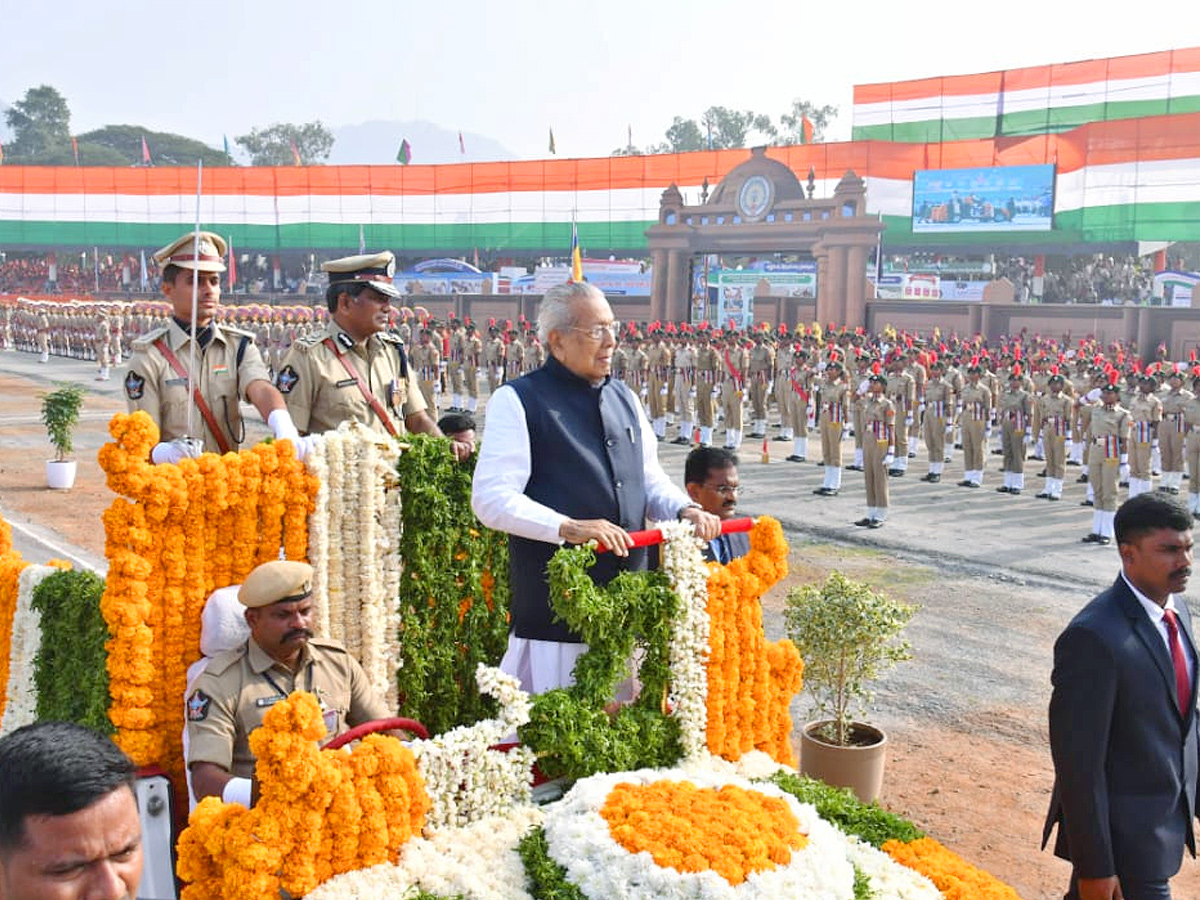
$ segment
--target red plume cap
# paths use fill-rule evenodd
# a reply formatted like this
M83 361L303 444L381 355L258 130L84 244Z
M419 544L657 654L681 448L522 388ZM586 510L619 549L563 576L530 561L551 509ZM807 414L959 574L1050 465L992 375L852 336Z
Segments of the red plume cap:
M882 372L881 362L877 361L871 364L871 370L873 375L880 375Z

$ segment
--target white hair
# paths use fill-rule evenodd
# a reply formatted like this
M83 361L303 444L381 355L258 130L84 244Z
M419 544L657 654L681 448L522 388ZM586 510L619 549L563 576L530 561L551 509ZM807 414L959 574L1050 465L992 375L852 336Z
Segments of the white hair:
M538 337L545 345L551 331L563 331L575 324L577 320L575 300L586 297L605 299L604 294L597 288L585 282L575 282L557 285L546 291L539 306L537 322Z

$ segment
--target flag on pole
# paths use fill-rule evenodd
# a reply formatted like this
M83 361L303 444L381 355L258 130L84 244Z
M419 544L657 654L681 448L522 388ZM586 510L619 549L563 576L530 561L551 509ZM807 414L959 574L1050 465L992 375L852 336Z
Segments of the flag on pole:
M582 267L582 261L577 229L577 225L573 213L572 224L571 249L571 282L576 283L582 283L584 279Z
M549 130L549 144L548 148L550 154L556 155L556 147L554 135L552 127Z
M79 154L78 141L76 136L72 135L71 137L71 141L73 152L75 165L79 166Z
M461 154L465 155L466 151L465 147L465 143L463 134L460 130L458 133L458 138L460 149Z
M396 156L396 161L402 165L408 165L411 161L411 146L407 139L403 139Z
M236 261L236 257L234 250L233 238L230 235L227 239L227 245L229 261L227 269L228 273L228 281L229 291L231 295L233 294L237 278Z
M151 157L147 142L143 135L141 140L142 146L142 161L144 165L151 165Z
M290 139L290 148L293 156L294 166L298 167L302 166L302 162L299 150L294 137Z
M225 155L232 160L232 155L227 135L223 135L223 139L224 151Z
M813 140L814 128L812 121L804 114L801 121L801 131L802 143L807 144L811 144Z
M358 253L361 255L365 254L366 248L364 226L360 223L359 230L359 240Z

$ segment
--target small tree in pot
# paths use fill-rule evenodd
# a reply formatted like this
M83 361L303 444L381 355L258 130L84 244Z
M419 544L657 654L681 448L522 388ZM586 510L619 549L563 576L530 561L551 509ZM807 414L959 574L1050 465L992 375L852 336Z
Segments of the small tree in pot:
M801 735L802 770L829 783L852 788L865 803L875 801L882 787L886 735L879 729L855 720L864 713L871 699L871 685L887 667L911 657L910 645L899 636L918 608L893 600L834 570L823 583L794 588L789 592L784 613L788 635L797 647L804 662L804 688L809 692L818 720L807 725Z
M75 464L69 457L73 452L73 434L78 424L85 393L84 388L79 384L60 383L54 391L42 394L42 421L46 428L50 442L56 449L56 459L47 462L47 479L51 487L68 488L73 484ZM62 473L55 472L56 468L66 470Z

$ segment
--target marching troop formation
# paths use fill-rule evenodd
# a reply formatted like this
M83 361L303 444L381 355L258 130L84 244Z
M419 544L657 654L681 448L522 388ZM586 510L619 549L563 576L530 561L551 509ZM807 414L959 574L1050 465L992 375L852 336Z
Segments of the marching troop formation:
M655 322L624 324L612 360L613 377L625 382L640 399L659 441L711 447L721 433L724 447L737 450L746 438L766 441L773 424L775 441L790 442L789 462L812 460L824 467L824 482L814 493L827 498L840 493L844 470L863 472L867 510L857 525L880 528L888 515L890 478L904 477L920 457L928 461L920 481L937 484L956 450L962 453L962 488L980 489L989 458L999 456L1000 492L1016 496L1025 491L1027 460L1042 462L1040 499L1061 500L1069 466L1078 467L1094 517L1086 543L1109 544L1121 486L1132 496L1155 488L1178 495L1190 473L1200 472L1200 366L1169 362L1164 346L1147 366L1130 346L1024 334L991 343L981 338L898 332L889 327L876 335L818 324L744 329ZM542 366L547 354L531 321L490 321L482 328L468 318L438 321L421 308L388 306L369 331L404 348L391 383L428 412L477 412L482 381L490 391ZM4 348L97 361L97 379L105 379L150 336L165 334L183 306L164 301L110 302L20 300L0 306L0 343ZM222 329L251 339L269 378L295 415L314 416L295 386L307 377L310 354L338 330L327 309L304 306L215 306L211 316ZM1200 519L1200 478L1192 478L1187 490L1191 512ZM319 376L339 384L336 368Z

